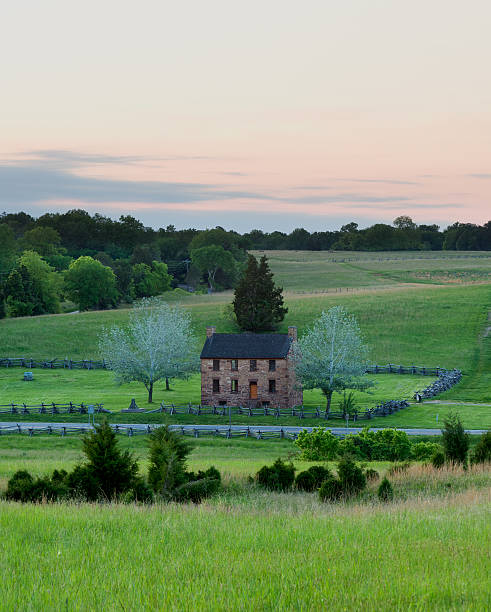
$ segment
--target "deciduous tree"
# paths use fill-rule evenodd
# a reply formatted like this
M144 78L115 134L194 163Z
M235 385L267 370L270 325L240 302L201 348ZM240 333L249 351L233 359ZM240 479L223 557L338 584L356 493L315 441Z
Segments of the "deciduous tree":
M103 331L99 339L100 352L115 374L117 383L137 381L143 383L148 392L148 402L152 403L154 384L164 378L185 378L198 369L198 360L195 341L192 335L190 317L188 313L156 299L145 299L135 305L130 317L129 324L125 327L114 327Z
M336 306L325 312L324 310L319 318L293 348L296 373L302 383L304 389L320 388L326 398L327 405L326 409L329 413L333 392L339 392L348 389L365 389L374 384L364 376L366 372L368 351L367 346L363 343L360 330L355 318L347 313L343 307Z
M91 257L87 256L82 256L70 264L69 268L65 276L65 288L67 293L71 300L78 304L80 310L87 310L90 308L98 308L103 309L109 306L113 306L117 303L118 293L116 287L116 278L112 270Z

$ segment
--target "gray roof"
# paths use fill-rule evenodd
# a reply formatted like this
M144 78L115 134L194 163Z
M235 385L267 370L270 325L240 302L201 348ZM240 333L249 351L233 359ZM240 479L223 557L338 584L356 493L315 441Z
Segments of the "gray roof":
M246 332L239 334L215 333L210 337L206 339L203 349L201 353L201 358L261 359L286 358L291 345L291 338L286 334L259 334Z

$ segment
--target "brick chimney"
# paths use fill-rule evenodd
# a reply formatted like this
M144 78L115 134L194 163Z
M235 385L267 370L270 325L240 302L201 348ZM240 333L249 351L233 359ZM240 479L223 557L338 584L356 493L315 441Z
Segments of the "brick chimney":
M297 341L297 327L295 326L289 326L288 329L288 335L293 341Z
M206 329L206 334L207 338L211 338L215 332L216 330L216 326L207 326Z

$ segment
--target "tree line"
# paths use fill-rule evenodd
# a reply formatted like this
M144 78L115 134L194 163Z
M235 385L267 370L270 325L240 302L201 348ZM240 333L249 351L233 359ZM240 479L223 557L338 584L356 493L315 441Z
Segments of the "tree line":
M72 210L65 213L48 213L36 218L24 212L0 214L0 316L22 316L60 312L60 303L70 300L81 309L114 307L120 302L158 295L169 289L179 287L201 291L213 291L235 287L247 265L247 251L252 249L333 250L375 251L386 250L491 250L491 221L482 226L466 223L456 223L441 231L437 225L418 225L408 216L397 217L392 225L378 224L361 230L356 223L346 224L336 231L311 232L299 227L290 233L254 231L242 234L219 227L205 230L191 229L178 230L172 225L157 230L146 226L129 214L115 220L97 213L92 216L84 210Z

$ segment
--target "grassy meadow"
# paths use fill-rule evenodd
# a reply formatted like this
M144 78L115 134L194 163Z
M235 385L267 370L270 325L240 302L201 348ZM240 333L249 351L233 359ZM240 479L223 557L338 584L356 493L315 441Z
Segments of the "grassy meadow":
M397 494L393 503L379 504L370 490L363 501L323 505L313 493L266 493L251 485L228 485L223 494L198 506L160 505L148 507L112 504L43 504L32 506L0 502L2 605L3 609L126 610L247 610L358 610L486 610L491 605L491 562L485 542L491 538L489 471L441 471L435 475L418 468L392 479Z

